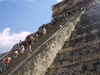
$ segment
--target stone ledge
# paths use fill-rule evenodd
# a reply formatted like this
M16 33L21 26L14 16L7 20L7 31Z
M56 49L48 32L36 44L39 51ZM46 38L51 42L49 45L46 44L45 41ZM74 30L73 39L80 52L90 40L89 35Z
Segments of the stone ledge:
M70 40L73 40L81 38L87 36L86 32L83 33L78 35L77 34L75 38L75 35L73 38L73 34ZM99 32L99 29L95 29L91 31L91 34L94 34Z
M82 48L84 49L77 50L70 52L66 52L58 54L57 54L55 59L54 62L57 62L62 61L63 63L64 60L67 61L65 60L69 61L74 59L78 59L78 57L82 57L81 56L93 53L96 53L100 51L99 48L100 50L100 44L94 44L96 45L92 45L88 47Z
M65 43L63 47L63 48L67 48L72 46L77 46L81 44L83 44L87 42L89 41L87 40L91 41L97 39L99 39L99 35L97 34L100 34L100 32L95 32L97 33L89 34L88 36L86 32L83 36L84 37L76 38L73 40L70 39L70 40L65 41ZM82 35L81 34L81 36L82 36ZM75 44L76 45L74 45L74 44Z
M87 47L95 44L100 43L100 39L98 39L85 43L82 44L82 45L71 47L73 46L66 48L65 48L61 50L58 51L58 53L70 52L73 51L84 48L85 47Z
M71 66L81 63L88 62L100 59L100 50L98 53L94 53L82 56L83 57L78 57L80 58L76 60L78 61L70 62L63 62L63 64L61 65L57 65L57 63L50 66L49 68L52 69L65 67Z

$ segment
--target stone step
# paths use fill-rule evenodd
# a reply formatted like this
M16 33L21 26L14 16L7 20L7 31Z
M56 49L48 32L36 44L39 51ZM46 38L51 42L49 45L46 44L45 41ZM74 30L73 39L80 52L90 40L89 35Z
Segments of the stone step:
M68 67L64 67L53 69L47 69L50 70L49 72L47 71L50 75L100 75L100 68L99 70L100 66L100 60L95 60L97 61L86 62L88 63L83 63L75 65Z
M70 67L78 64L91 62L95 60L95 61L100 59L100 51L97 53L93 53L86 55L84 55L80 57L72 62L68 61L69 60L63 61L55 62L48 68L52 69L66 67ZM99 63L98 65L100 65Z
M80 49L74 51L68 52L67 51L63 53L58 53L55 59L56 63L58 61L60 61L68 59L74 59L75 57L75 59L81 56L93 53L96 53L100 51L99 48L100 48L100 44L94 44L96 45L91 45L91 46ZM91 50L90 51L90 49L91 49Z
M100 29L99 24L100 23L97 23L93 25L89 25L88 27L88 25L84 28L83 29L79 27L80 28L75 28L75 32L74 30L70 38L71 39L77 38L76 37L86 33L89 34L91 34L95 32L95 31L100 31L99 27ZM84 26L83 25L83 27L84 27ZM97 29L98 30L96 30L96 29Z
M78 35L77 34L73 35L75 34L73 33L70 38L71 39L67 40L66 41L78 39L81 38L88 36L88 34L87 33L83 33ZM96 29L92 30L90 34L94 34L98 33L100 29Z
M100 39L95 39L97 40L90 41L76 46L66 47L68 48L63 48L63 49L58 51L58 53L61 53L74 51L79 50L83 48L87 47L100 43Z
M63 47L64 48L66 48L76 46L80 46L80 44L88 43L90 41L96 40L100 38L99 34L100 34L100 33L94 33L95 34L90 34L85 36L85 37L78 38L73 40L66 41Z
M82 29L82 27L76 27L74 32L73 30L72 36L73 34L76 35L74 34L79 35L87 32L87 34L90 30L91 33L92 30L100 28L99 25L99 23L97 21L96 23L92 25L87 25L85 28L84 25ZM80 30L81 30L81 31L80 32Z

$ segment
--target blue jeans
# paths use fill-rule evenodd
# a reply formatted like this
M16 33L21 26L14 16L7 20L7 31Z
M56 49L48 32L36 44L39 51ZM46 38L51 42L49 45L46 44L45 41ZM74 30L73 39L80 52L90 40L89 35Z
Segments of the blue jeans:
M8 69L8 63L6 63L6 69Z

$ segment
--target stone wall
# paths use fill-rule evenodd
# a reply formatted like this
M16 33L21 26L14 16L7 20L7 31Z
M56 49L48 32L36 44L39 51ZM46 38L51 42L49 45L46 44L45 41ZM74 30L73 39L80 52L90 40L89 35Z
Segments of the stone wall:
M84 4L84 2L93 1L91 0L66 0L64 1L63 1L59 3L52 6L53 15L52 13L53 16L63 12L64 10L68 10L76 6L76 5L80 5L78 3Z
M57 15L63 14L67 12L68 11L72 12L73 10L77 11L78 10L82 7L89 5L90 5L90 3L94 2L94 3L98 1L92 0L68 0L66 1L67 0L63 1L53 6L52 5L52 9L53 13L52 16L56 16L57 18Z
M100 12L99 14L100 9L100 5L91 5L93 6L88 6L86 11L85 14L84 13L80 19L80 23L79 21L72 33L69 39L67 39L67 40L63 46L64 47L60 50L58 52L55 59L54 60L52 64L48 69L45 75L100 75Z
M60 29L52 36L45 42L32 54L25 60L16 68L10 73L7 75L44 75L47 69L51 64L56 56L56 55L60 49L61 49L64 44L64 43L66 40L67 39L70 37L71 33L73 30L75 26L80 18L80 16L85 12L83 11L78 13L77 13L70 22L65 24L63 27L63 28Z
M67 9L71 8L74 2L74 0L69 1L71 0L66 0L68 1L63 1L57 4L52 6L53 15L58 14L64 10L66 8Z

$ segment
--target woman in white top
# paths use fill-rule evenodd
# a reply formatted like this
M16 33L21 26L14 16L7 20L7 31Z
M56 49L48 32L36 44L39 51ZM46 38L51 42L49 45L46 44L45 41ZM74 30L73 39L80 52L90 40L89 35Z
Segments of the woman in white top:
M28 53L26 54L29 55L32 51L31 47L30 45L27 49Z

